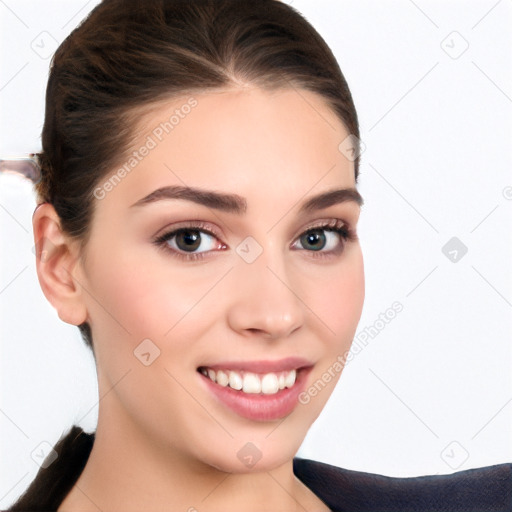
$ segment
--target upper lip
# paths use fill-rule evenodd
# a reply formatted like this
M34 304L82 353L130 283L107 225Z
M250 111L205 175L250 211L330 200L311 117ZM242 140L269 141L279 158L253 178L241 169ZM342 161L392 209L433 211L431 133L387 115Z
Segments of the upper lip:
M228 361L205 365L201 365L200 368L210 368L216 371L219 370L242 370L257 373L268 373L273 372L288 371L299 368L312 366L313 363L303 358L295 357L289 357L284 359L276 360L240 361Z

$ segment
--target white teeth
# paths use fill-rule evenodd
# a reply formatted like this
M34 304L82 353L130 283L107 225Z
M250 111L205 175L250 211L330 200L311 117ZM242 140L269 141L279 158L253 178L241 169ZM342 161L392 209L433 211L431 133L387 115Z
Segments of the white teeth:
M259 377L252 373L245 373L243 379L243 392L248 393L253 393L253 394L261 392L262 384Z
M241 376L237 372L231 371L229 373L229 386L234 389L237 390L241 390L243 386L243 382Z
M279 389L279 380L277 376L272 373L264 375L261 381L261 391L265 394L276 394Z
M287 374L285 378L285 386L289 388L293 386L295 382L296 378L296 372L297 371L293 370Z
M216 382L220 385L224 387L226 387L229 383L229 378L227 374L221 370L219 370L216 374Z
M241 372L230 370L225 371L221 370L216 371L210 368L203 368L199 371L211 380L224 387L228 386L236 390L251 394L274 394L285 388L290 388L296 383L296 370L286 371L277 373L257 374L250 372Z

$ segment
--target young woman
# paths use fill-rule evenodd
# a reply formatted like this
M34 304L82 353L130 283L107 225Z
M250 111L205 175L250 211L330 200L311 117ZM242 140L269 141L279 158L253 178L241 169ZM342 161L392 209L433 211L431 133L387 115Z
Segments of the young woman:
M363 257L357 236L357 225L363 200L357 190L359 130L356 111L347 85L333 55L319 34L289 5L273 0L120 1L104 0L56 51L48 83L42 152L38 156L43 179L37 184L38 204L33 217L38 276L44 293L63 321L78 326L96 361L100 401L97 432L88 435L75 426L57 445L27 491L9 510L109 511L404 510L510 510L512 480L510 464L448 475L400 479L355 472L295 458L298 448L329 397L343 369L343 358L354 336L364 301Z

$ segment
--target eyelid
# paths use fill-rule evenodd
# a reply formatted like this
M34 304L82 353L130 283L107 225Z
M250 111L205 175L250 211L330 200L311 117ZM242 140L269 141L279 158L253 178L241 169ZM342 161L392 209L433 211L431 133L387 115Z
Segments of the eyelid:
M327 229L330 227L334 228L344 227L351 232L351 223L339 218L332 217L328 217L319 219L311 223L306 223L297 231L292 240L295 241L298 237L304 233L316 228L320 228Z
M215 225L206 221L196 220L188 220L170 224L157 231L153 238L157 239L175 231L188 228L201 230L217 238L224 243L223 239L224 235ZM303 224L296 232L292 239L293 244L299 236L308 231L319 227L326 228L326 224L330 227L339 227L340 224L344 226L348 229L351 229L351 224L342 219L330 217L318 219L313 222Z
M214 225L205 221L189 220L170 224L161 229L154 235L153 239L158 239L181 229L195 229L203 231L210 235L215 237L221 240L224 236Z

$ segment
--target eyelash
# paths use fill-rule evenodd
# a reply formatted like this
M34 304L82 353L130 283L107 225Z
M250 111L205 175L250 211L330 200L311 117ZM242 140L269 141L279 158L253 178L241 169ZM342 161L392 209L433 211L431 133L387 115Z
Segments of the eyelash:
M329 251L314 251L301 249L309 253L315 258L327 258L336 256L344 251L346 244L358 240L356 232L345 222L339 219L332 219L328 221L322 221L316 224L310 226L296 237L296 242L302 236L312 231L321 230L337 233L341 239L341 248ZM205 251L197 253L178 252L177 250L169 247L167 242L182 232L191 231L199 231L215 238L219 241L219 235L207 228L205 223L201 222L190 222L190 223L159 236L153 241L158 247L171 254L172 256L185 261L194 261L201 260L212 251Z

